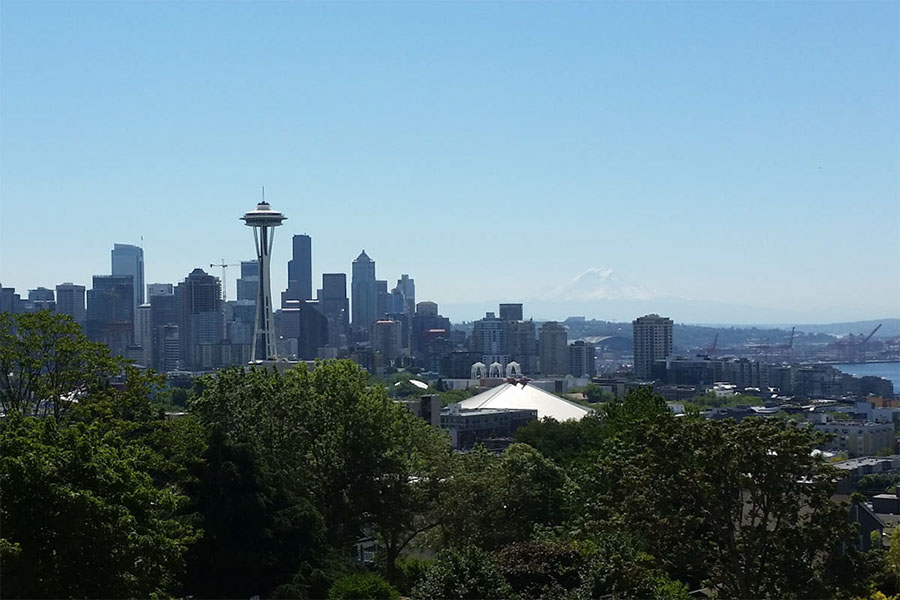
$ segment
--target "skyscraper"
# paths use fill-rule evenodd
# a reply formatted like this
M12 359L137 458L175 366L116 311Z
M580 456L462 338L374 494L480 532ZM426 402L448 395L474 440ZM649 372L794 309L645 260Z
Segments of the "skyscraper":
M149 302L150 297L154 295L172 295L174 292L174 285L171 283L149 283L147 286L146 302Z
M506 320L507 343L510 360L519 363L521 372L525 374L532 374L537 372L537 339L535 323L531 320Z
M429 332L433 330L444 330L448 336L452 327L449 319L440 315L437 304L429 300L417 303L415 315L411 318L410 335L411 339L410 350L417 359L424 359L426 346L430 336Z
M390 302L390 295L388 291L386 280L376 280L375 284L376 290L376 319L384 319L387 314Z
M655 360L664 360L672 354L673 344L673 323L671 319L654 314L650 314L633 320L634 362L634 372L636 377L643 379L650 378Z
M318 357L318 350L328 344L328 319L321 311L321 302L316 300L288 300L285 306L280 312L284 330L284 338L295 338L297 343L297 358L301 360L312 360Z
M142 348L139 364L143 366L150 367L152 363L153 355L152 314L152 306L149 302L139 306L136 311L135 318L135 330L134 343Z
M5 288L0 285L0 312L6 312L14 314L21 312L23 308L20 294L16 293L15 288L11 287Z
M503 303L499 305L499 315L501 320L508 321L523 321L523 305L520 303Z
M313 299L312 290L312 271L311 238L306 234L292 236L292 257L288 262L288 287L282 294L282 308L287 300L309 300Z
M42 310L47 310L51 312L56 312L56 303L54 291L43 287L39 287L28 291L28 296L26 308L27 312L34 312Z
M169 283L168 288L164 287L153 288L148 286L150 292L149 296L151 328L151 363L154 369L165 371L175 370L181 360L180 339L178 333L179 311L174 292L174 287Z
M175 287L175 298L179 313L178 327L182 359L186 367L198 370L212 365L205 365L204 356L210 352L202 347L220 344L223 338L224 318L221 301L221 283L219 279L198 268L192 271L185 280Z
M342 273L327 273L322 275L322 288L318 291L319 309L328 321L328 346L336 348L345 347L348 343L349 315L349 301L347 297L346 274Z
M93 341L106 343L113 355L125 356L126 347L133 342L135 308L134 304L133 279L131 275L93 276L93 288L87 292L87 321L86 328L88 337Z
M237 279L237 300L242 300L251 301L255 303L259 284L259 264L256 259L251 261L241 261L240 268L241 274L239 279Z
M111 275L128 275L132 277L133 283L133 302L134 308L144 303L144 260L142 248L133 245L116 243L111 253Z
M540 330L539 349L540 372L545 375L566 375L568 370L567 331L566 327L554 321L545 322Z
M404 312L412 315L415 311L415 283L414 279L410 278L408 274L402 274L398 281L395 289L404 303L403 307L395 306L395 312Z
M351 296L352 326L356 332L367 332L371 324L376 321L378 316L377 305L377 285L375 271L375 262L363 251L352 263Z
M373 352L380 352L386 364L395 362L400 358L402 350L401 337L401 323L391 320L379 320L372 324L372 332L371 336L372 348Z
M75 322L84 326L86 322L85 286L67 282L56 286L56 309L58 313L66 314L72 317Z

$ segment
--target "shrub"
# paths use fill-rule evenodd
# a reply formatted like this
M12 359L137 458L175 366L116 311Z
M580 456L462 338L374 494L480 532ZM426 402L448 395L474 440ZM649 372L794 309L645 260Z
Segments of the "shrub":
M435 563L435 561L420 557L410 556L405 556L400 558L396 562L396 573L397 579L396 584L401 594L407 596L424 578L429 570Z
M360 573L346 576L336 581L329 591L329 600L396 600L399 596L398 590L380 576L374 573Z
M435 565L429 569L424 579L414 589L411 595L415 600L474 599L503 599L512 597L512 591L493 561L490 555L475 546L469 545L461 550L451 549L441 552Z

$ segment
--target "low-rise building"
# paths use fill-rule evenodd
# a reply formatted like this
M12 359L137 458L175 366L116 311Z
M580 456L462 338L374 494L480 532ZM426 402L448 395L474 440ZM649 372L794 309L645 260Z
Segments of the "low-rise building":
M893 450L894 442L894 424L852 421L833 421L826 423L819 423L815 425L816 430L832 435L825 447L825 449L846 452L850 458L862 456L873 455L886 450Z
M485 408L467 409L461 408L459 404L451 404L442 411L440 417L441 427L450 433L452 448L460 450L467 450L472 448L478 441L499 438L511 438L519 427L538 419L538 411L533 409L515 409Z

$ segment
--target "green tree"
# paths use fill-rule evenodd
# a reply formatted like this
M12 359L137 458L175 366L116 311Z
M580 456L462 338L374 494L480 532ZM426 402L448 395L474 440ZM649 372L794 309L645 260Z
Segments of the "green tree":
M399 598L399 594L396 588L375 573L359 573L346 576L336 581L330 590L328 596L329 600L395 600Z
M529 539L537 526L553 526L561 523L564 519L566 477L564 472L534 449L524 444L513 444L499 457L492 456L481 445L471 452L457 456L451 474L444 483L438 508L440 528L440 535L437 543L441 546L461 546L472 544L485 549L495 549L510 543Z
M205 467L194 494L192 510L196 511L203 531L202 538L191 548L186 590L196 596L244 598L256 595L268 596L279 586L290 581L306 562L315 565L317 556L324 552L324 529L321 518L306 498L294 496L289 486L281 485L277 477L260 464L250 444L229 442L221 432L213 432L204 456Z
M605 532L582 545L582 553L584 557L584 565L581 571L581 580L577 589L568 597L572 600L590 600L596 598L622 599L637 598L645 598L655 600L689 600L688 590L685 585L670 578L652 556L642 551L630 536L617 532Z
M34 313L16 314L0 313L0 404L6 414L63 417L79 399L108 388L110 377L118 374L122 366L122 361L111 357L106 345L90 342L79 325L66 315L40 311Z
M810 453L820 440L815 434L777 421L750 418L740 423L679 418L666 414L662 400L645 397L637 404L625 404L604 416L610 429L601 460L579 476L581 499L594 525L614 524L636 533L680 577L697 584L705 576L724 597L795 597L807 594L822 596L829 594L825 564L840 543L849 539L850 528L844 507L830 501L835 474L832 468ZM580 525L589 531L590 523Z
M177 518L178 509L184 498L170 489L156 489L145 467L150 452L124 442L119 436L96 425L75 424L61 429L53 418L43 420L14 416L0 426L0 523L3 538L2 597L86 597L107 598L164 596L178 591L187 546L196 538L192 529Z
M411 596L414 600L479 599L504 599L513 597L512 590L495 564L490 554L474 546L469 545L460 549L448 549L441 552L435 565L430 569L421 583L413 589Z
M252 444L267 467L284 474L288 481L302 482L303 491L324 517L330 542L341 548L348 548L361 535L364 526L374 526L392 547L403 548L407 533L419 528L413 521L418 500L408 498L415 477L430 481L425 470L431 450L447 444L440 433L429 428L406 409L388 398L382 385L370 385L368 373L349 361L324 361L311 370L301 365L282 374L255 368L223 370L203 381L203 392L192 404L192 408L204 425L212 429L219 428L230 440L242 440Z
M576 543L569 541L530 540L505 546L494 555L498 568L518 598L522 600L552 598L564 598L581 585L581 575L586 566L585 557Z
M598 384L590 383L581 390L590 403L599 403L616 401L616 395L608 391Z
M417 537L438 525L437 508L451 458L449 441L424 421L403 408L394 407L395 414L386 423L385 434L389 436L391 444L381 462L380 471L374 475L369 492L363 499L362 505L368 525L384 548L383 562L387 579L394 584L397 580L396 563L401 554Z

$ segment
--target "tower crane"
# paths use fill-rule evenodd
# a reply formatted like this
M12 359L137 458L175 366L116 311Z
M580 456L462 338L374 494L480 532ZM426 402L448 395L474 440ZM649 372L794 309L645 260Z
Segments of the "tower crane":
M220 263L214 263L210 264L210 268L216 267L220 267L222 270L222 295L223 303L227 301L227 295L226 291L227 287L226 282L226 269L229 267L240 266L240 263L225 263L224 257Z

